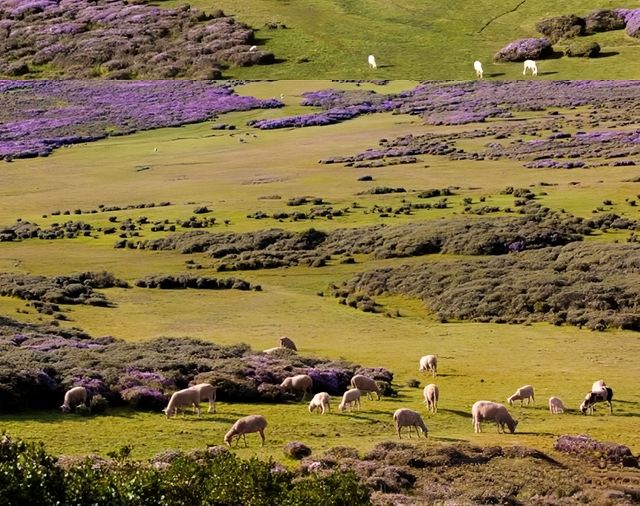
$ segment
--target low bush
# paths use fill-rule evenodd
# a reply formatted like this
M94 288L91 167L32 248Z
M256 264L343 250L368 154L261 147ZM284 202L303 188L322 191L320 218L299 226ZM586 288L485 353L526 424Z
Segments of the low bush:
M573 38L585 34L585 19L579 17L574 15L565 15L556 17L544 19L536 24L536 30L549 39L553 44L563 39Z
M126 447L112 453L109 460L94 457L60 460L48 454L43 445L14 440L4 433L0 438L0 466L3 478L0 490L0 504L52 506L56 504L91 504L102 506L121 504L183 506L199 504L240 504L256 506L266 504L319 504L330 506L347 504L357 506L369 504L369 493L352 471L346 471L300 476L271 461L261 461L256 458L244 460L227 451L198 451L191 454L167 453L148 462L131 460L129 456L131 448Z
M510 43L494 55L494 61L503 62L523 61L527 59L537 60L549 56L553 53L551 42L548 38L527 38L516 40Z
M564 52L565 55L571 57L596 57L600 52L600 46L597 42L593 41L575 41L570 43L565 47Z

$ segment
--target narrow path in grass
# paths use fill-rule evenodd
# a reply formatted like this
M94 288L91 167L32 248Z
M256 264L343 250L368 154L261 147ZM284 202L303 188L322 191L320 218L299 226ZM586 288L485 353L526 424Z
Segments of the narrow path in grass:
M504 12L492 18L480 28L477 33L481 33L492 23L498 19L506 15L516 11L528 0L522 0L512 9Z

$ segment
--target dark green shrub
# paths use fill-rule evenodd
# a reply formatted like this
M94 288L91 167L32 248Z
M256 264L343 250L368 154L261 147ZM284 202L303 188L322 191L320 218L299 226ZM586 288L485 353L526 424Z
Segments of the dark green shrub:
M589 34L591 33L615 30L621 30L625 28L625 20L620 14L614 10L604 9L600 9L592 12L585 17L585 32Z
M536 24L536 30L548 38L553 44L563 39L571 38L585 34L585 20L575 15L566 15L564 16L555 17L545 19Z
M597 42L593 41L574 41L569 43L564 50L564 54L569 57L596 57L600 52L600 46Z

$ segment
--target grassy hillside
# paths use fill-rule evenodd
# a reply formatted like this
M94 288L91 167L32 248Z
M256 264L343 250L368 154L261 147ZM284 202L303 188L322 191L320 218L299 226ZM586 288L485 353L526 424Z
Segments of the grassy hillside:
M373 0L309 0L289 2L278 0L218 0L213 4L207 0L193 0L190 5L206 10L218 8L255 28L260 47L274 54L281 62L275 65L231 68L224 72L225 77L257 79L362 79L372 78L395 79L468 79L474 77L472 63L476 59L484 63L486 77L505 79L521 79L522 64L493 64L492 59L494 54L512 40L539 36L535 29L536 23L547 17L571 14L583 16L595 9L610 8L638 8L640 4L635 0L622 4L613 0L597 1L506 1L484 0L470 3L464 0L445 2L417 2ZM640 77L640 43L618 30L587 37L601 44L603 56L593 59L561 57L539 63L539 77L550 79L636 79ZM367 68L367 54L375 54L379 68L374 71ZM173 0L157 2L160 6L174 7L183 2ZM285 24L287 29L268 29L267 23Z
M32 412L0 416L0 427L21 438L47 440L50 451L77 454L106 452L124 444L133 444L135 457L146 457L170 447L185 449L218 443L232 422L241 415L259 411L270 420L267 447L259 448L254 437L242 455L280 456L283 442L302 439L316 451L340 444L369 450L373 444L393 437L391 415L398 406L422 410L421 391L406 384L416 378L423 386L434 379L417 372L419 356L433 352L440 357L441 412L426 417L432 441L468 441L478 444L523 444L548 450L561 433L583 433L629 445L636 454L640 449L637 427L640 405L636 384L640 343L637 333L625 331L598 333L566 326L439 323L421 302L401 296L380 297L380 301L395 317L360 312L317 294L365 269L455 259L452 254L402 259L377 259L357 254L354 265L331 260L322 269L304 266L233 273L262 287L262 292L128 289L114 288L103 291L115 307L68 306L60 326L77 326L96 336L111 335L133 341L162 336L193 336L223 344L246 342L256 350L275 346L280 335L291 336L303 354L347 359L366 366L382 366L393 370L399 397L364 402L361 413L310 416L304 404L266 405L220 403L219 414L166 421L161 414L114 409L105 416L82 417L54 412ZM508 159L475 161L420 154L418 163L364 169L317 163L320 158L351 155L377 146L380 138L471 130L480 124L429 127L413 115L374 114L331 126L259 131L246 126L246 121L300 113L300 93L329 87L328 81L248 83L238 91L266 99L284 93L285 109L230 113L217 119L238 127L233 131L212 131L210 122L144 132L61 149L46 158L22 159L0 165L0 224L11 224L18 218L45 226L72 218L105 228L115 216L117 223L145 215L149 221L187 219L197 206L208 206L217 220L209 232L242 232L277 227L299 232L312 226L322 230L386 223L394 224L462 217L466 198L502 207L513 205L514 197L500 192L507 186L533 189L540 204L587 218L608 199L607 210L638 220L638 208L624 201L640 193L636 166L613 166L585 169L525 169L521 162ZM216 276L216 263L205 254L183 255L177 252L113 248L117 236L97 234L73 239L0 242L0 271L51 276L84 270L107 270L130 282L147 275L182 273L199 264L198 274ZM536 387L536 405L512 410L520 422L516 435L498 435L490 423L482 435L471 432L470 405L479 398L502 401L526 382ZM348 214L331 219L299 220L253 219L246 215L290 210L288 199L303 196L320 197L336 209L351 208ZM418 209L412 214L385 218L370 210L376 205L395 207L415 198L417 190L458 187L444 209ZM592 418L580 415L576 408L594 380L603 377L615 390L613 417L600 407ZM0 312L25 321L52 321L18 299L0 296ZM101 204L119 205L171 201L171 206L90 213ZM564 416L550 416L545 403L550 394L560 396L570 409ZM408 194L361 194L373 186L406 187ZM590 238L595 241L627 240L630 231L609 231ZM536 122L548 117L547 110L524 114L516 120ZM367 85L382 92L410 88L413 83L395 82L386 87ZM139 231L142 239L166 236L147 227ZM562 110L568 121L586 110ZM508 125L510 119L491 119L488 125ZM373 174L374 182L357 181L364 174ZM358 89L354 84L330 84L345 89Z

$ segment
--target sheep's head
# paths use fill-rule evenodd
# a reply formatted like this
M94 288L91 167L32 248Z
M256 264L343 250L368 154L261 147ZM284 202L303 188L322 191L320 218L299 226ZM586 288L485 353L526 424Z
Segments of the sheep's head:
M224 435L224 442L229 446L231 446L231 442L233 437L235 434L234 430L232 429Z
M586 415L588 408L588 406L586 400L581 403L579 408L582 414L585 415Z
M67 413L70 412L70 407L67 405L64 404L60 406L60 408L63 413Z

